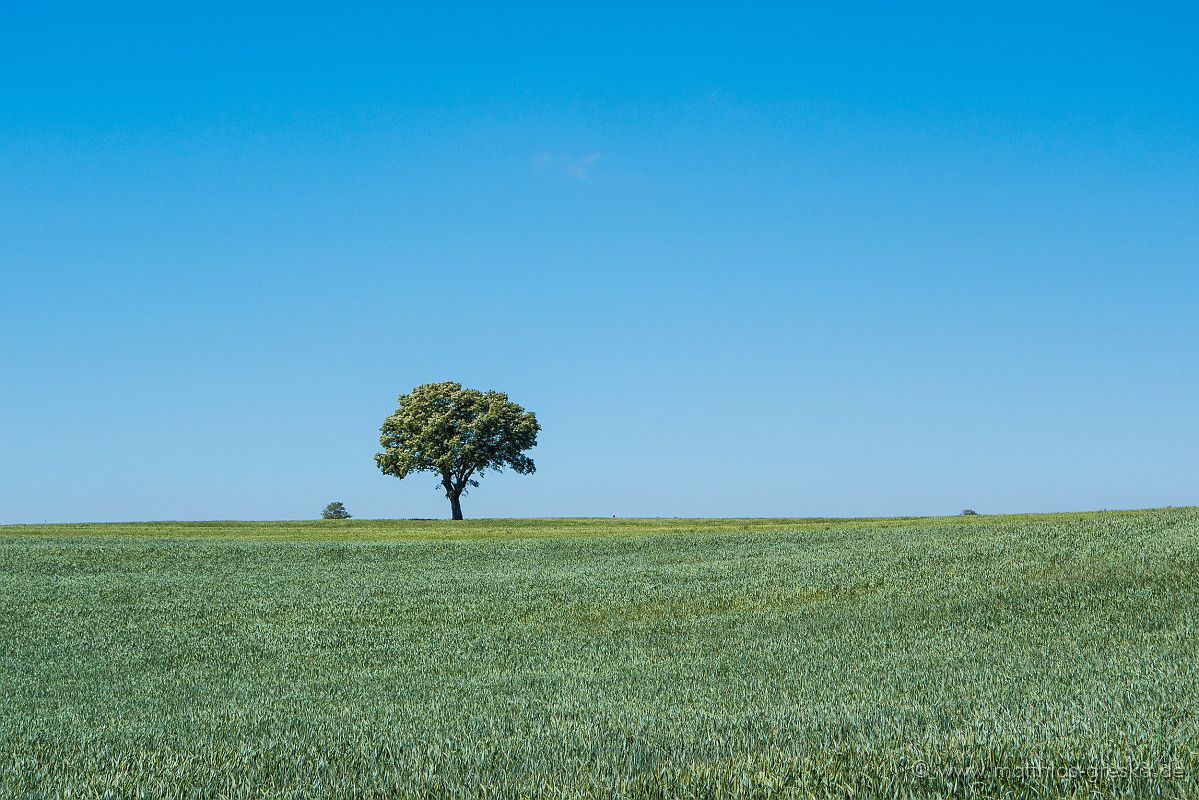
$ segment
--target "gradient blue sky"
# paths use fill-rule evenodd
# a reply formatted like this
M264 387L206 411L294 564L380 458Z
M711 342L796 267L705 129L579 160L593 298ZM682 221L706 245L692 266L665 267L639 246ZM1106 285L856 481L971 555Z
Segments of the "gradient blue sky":
M873 515L1115 508L1199 503L1199 16L1193 4L783 5L512 4L435 10L436 4L48 4L9 5L0 28L0 360L0 522L313 517L332 498L360 517L446 516L433 477L383 478L373 464L379 426L401 392L437 379L502 390L538 413L544 429L534 477L490 476L464 502L467 516L702 516Z

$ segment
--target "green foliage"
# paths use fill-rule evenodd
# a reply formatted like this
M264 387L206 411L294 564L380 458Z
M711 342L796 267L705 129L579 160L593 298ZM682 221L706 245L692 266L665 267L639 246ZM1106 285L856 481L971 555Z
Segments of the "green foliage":
M975 516L979 513L972 509L966 508L961 513L962 516Z
M648 798L865 797L1199 797L1199 719L1194 712L1199 675L1199 508L1146 512L894 520L488 520L463 523L378 521L0 527L0 797L463 797Z
M465 389L457 381L422 385L400 398L398 410L386 419L381 428L380 444L385 449L374 457L382 472L402 479L413 473L429 472L438 476L451 506L453 519L462 519L460 497L468 486L479 486L478 480L487 470L500 471L506 467L519 474L532 474L535 470L534 462L524 452L536 445L540 427L534 414L526 411L502 392Z
M345 508L343 503L339 501L335 501L329 503L322 512L322 519L331 520L342 520L349 519L352 517Z

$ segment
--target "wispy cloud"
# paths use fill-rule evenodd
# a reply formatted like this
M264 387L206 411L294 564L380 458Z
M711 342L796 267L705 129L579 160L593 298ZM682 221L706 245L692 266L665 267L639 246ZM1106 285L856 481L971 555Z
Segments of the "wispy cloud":
M584 181L590 180L592 167L603 158L603 154L599 152L591 152L580 156L559 154L544 152L535 156L532 161L532 165L535 172L545 174L556 174Z

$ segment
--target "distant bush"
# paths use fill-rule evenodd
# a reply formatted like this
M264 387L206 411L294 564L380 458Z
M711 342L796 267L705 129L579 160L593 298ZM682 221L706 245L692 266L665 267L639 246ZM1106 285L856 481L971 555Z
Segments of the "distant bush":
M328 503L322 513L322 519L348 519L352 517L345 508L343 503L338 501Z
M978 515L978 513L972 509L966 509L961 512L961 516L971 516Z

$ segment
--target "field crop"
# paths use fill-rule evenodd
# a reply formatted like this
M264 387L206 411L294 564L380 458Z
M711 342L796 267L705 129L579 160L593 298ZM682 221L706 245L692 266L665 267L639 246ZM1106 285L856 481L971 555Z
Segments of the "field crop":
M1199 508L1061 515L873 520L537 520L444 522L180 523L0 527L0 796L96 798L525 797L1199 797Z

